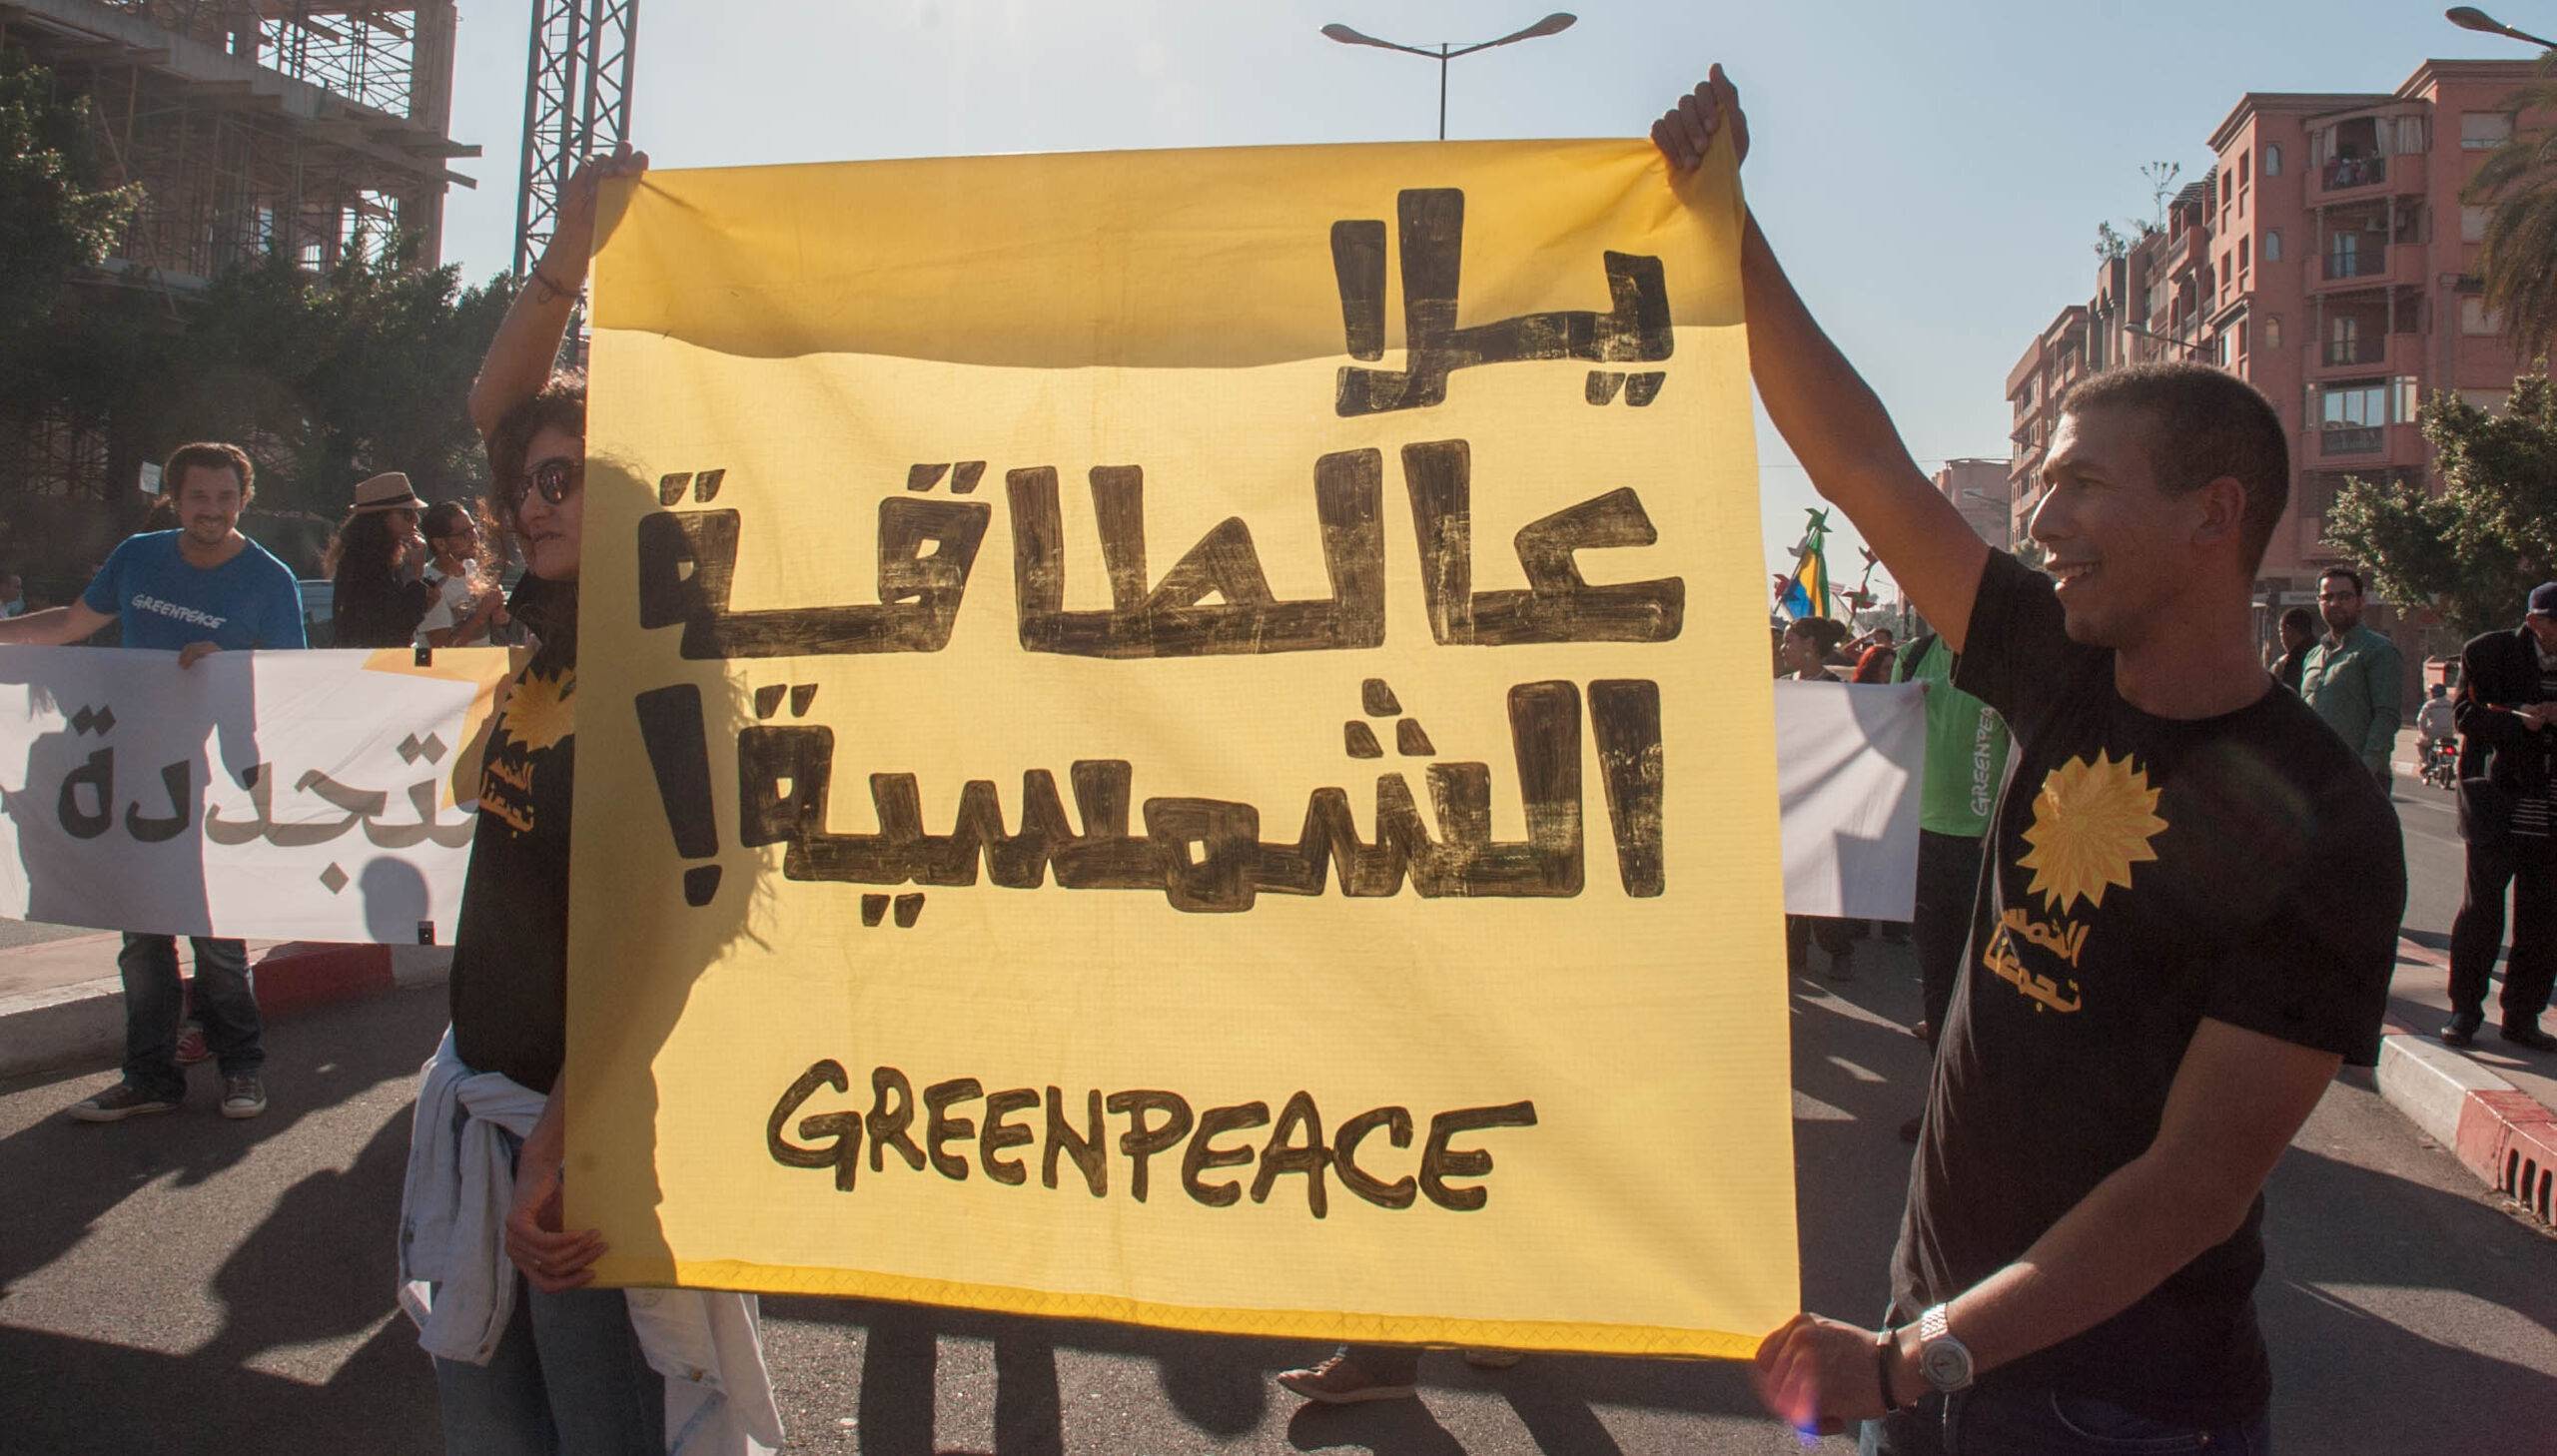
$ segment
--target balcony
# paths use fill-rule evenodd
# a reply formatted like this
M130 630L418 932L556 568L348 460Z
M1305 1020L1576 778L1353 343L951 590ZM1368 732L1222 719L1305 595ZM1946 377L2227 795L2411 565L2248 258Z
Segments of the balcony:
M2377 455L2386 447L2386 430L2384 426L2329 426L2319 429L2319 453L2321 457Z
M2328 280L2371 278L2384 274L2388 267L2390 250L2384 246L2363 246L2349 252L2330 250L2324 256L2323 277Z
M2331 192L2378 184L2385 181L2389 159L2381 156L2339 157L2328 162L2322 171L2321 182L2323 189Z
M2379 364L2387 361L2387 335L2374 335L2348 340L2331 340L2323 347L2321 364L2328 367Z

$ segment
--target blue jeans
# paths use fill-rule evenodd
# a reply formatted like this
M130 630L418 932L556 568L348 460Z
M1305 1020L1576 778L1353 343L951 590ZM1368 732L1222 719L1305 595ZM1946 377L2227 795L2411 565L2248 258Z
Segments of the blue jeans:
M2271 1451L2268 1412L2236 1425L2205 1428L2158 1421L2100 1400L2043 1389L1973 1388L1946 1396L1931 1393L1915 1407L1864 1423L1859 1456L2178 1456L2182 1453L2211 1453L2215 1456L2265 1456Z
M184 1094L185 1079L174 1058L185 1001L173 936L127 933L118 959L127 1011L125 1080L151 1094L175 1098ZM191 938L195 956L194 1012L225 1077L258 1072L263 1065L262 1025L249 977L244 943L240 940Z
M645 1363L622 1290L585 1288L547 1295L519 1282L509 1323L486 1366L435 1359L439 1411L449 1456L660 1456L665 1448L663 1378Z

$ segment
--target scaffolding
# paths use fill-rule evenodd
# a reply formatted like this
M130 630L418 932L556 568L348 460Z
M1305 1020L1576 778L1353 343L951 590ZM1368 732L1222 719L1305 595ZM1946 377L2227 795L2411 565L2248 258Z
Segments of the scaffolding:
M225 269L279 250L313 268L332 267L357 235L378 241L394 227L418 243L422 265L439 258L443 191L473 183L444 164L479 151L448 139L454 8L450 0L0 0L0 36L52 69L64 87L89 98L108 183L141 183L145 202L106 266L112 273L146 272L177 288L198 285Z
M213 277L277 252L314 271L332 269L357 249L378 250L396 232L413 245L416 267L439 263L444 191L475 184L446 165L480 152L448 138L455 16L454 0L0 0L0 39L48 68L64 92L87 99L105 185L140 184L142 204L102 265L81 281L66 309L82 308L81 293L143 287L168 296L172 319ZM119 436L112 420L0 418L0 513L16 517L50 497L120 502L134 494L140 445Z

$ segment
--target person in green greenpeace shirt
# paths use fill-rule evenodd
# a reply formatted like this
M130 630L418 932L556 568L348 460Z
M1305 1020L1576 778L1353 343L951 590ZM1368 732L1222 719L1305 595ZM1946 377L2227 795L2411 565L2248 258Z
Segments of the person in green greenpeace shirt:
M1921 683L1925 696L1927 728L1920 822L1921 828L1912 932L1922 975L1923 1019L1914 1030L1932 1045L1949 1007L1965 948L1984 855L1984 840L2005 774L2010 741L2006 725L1985 702L1952 686L1955 654L1931 631L1909 642L1896 656L1893 681ZM1905 1140L1916 1140L1919 1119L1913 1116L1901 1129Z

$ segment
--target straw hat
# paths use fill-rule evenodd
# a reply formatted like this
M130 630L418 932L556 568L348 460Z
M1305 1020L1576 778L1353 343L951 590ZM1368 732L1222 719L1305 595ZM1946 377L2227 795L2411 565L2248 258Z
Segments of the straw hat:
M403 472L392 471L378 474L361 482L355 487L353 509L358 514L398 509L424 510L427 503L416 495L409 477Z

